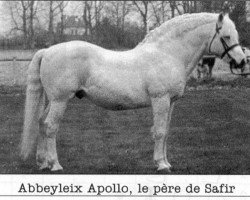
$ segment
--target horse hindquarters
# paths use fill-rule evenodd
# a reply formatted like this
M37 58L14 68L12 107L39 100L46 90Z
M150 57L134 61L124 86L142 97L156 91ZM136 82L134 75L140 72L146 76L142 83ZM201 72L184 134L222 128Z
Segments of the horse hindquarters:
M28 72L28 80L26 92L25 114L24 119L24 125L21 144L21 156L25 161L31 153L37 140L37 163L40 167L40 169L46 168L50 168L52 170L57 170L62 169L59 163L57 158L55 137L58 130L60 120L63 114L66 107L66 101L58 102L60 101L51 101L45 112L45 102L46 94L45 89L41 81L40 76L40 66L43 55L44 50L39 50L35 55L29 67Z

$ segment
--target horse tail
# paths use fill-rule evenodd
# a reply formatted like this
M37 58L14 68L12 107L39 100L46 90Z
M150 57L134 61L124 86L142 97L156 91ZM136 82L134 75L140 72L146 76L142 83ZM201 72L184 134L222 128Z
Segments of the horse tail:
M40 67L43 56L45 50L43 49L44 50L39 50L34 56L29 66L28 71L28 75L26 93L25 109L24 120L23 132L22 134L20 154L22 159L25 160L28 158L32 151L35 145L39 131L39 120L41 116L44 111L45 103L45 92L44 92L40 77Z

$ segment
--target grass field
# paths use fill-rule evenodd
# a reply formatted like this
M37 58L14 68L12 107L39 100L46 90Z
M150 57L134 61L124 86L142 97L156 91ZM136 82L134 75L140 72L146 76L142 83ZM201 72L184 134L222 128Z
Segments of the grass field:
M168 143L169 153L169 160L173 167L173 174L250 174L250 137L249 133L250 127L250 89L230 89L224 90L187 91L182 99L177 102L173 115ZM152 114L150 108L116 112L108 111L94 105L86 100L73 99L69 104L58 137L58 149L59 159L64 168L62 173L69 174L73 173L88 174L155 174L156 170L152 159L154 142L149 132L152 124ZM2 94L0 100L0 112L4 114L0 116L0 139L1 143L0 150L0 173L48 173L37 171L34 156L25 163L20 162L18 155L18 146L22 129L24 95L14 89L7 91L1 88Z

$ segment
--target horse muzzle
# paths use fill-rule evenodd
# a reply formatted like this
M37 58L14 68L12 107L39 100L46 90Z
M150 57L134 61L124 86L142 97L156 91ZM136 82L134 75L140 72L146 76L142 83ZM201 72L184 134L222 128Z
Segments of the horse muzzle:
M232 59L230 62L230 68L239 69L241 69L245 67L246 63L245 59L241 59L243 60L238 64L237 63L235 60L236 59Z
M250 72L244 72L246 68L246 67L248 64L249 63L244 60L246 59L243 59L240 64L237 64L235 60L232 60L230 63L230 70L232 74L236 75L240 75L246 77L249 75L250 75ZM238 70L239 68L240 72L238 74Z

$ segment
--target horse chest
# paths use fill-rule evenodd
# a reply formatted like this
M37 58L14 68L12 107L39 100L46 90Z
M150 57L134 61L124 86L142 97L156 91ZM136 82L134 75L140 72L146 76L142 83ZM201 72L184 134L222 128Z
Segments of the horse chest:
M185 86L186 84L185 71L180 70L177 68L169 68L165 70L161 70L160 72L155 70L150 72L148 76L148 90L151 96L156 97L164 96L166 93L170 94L170 97L181 96L183 95Z

